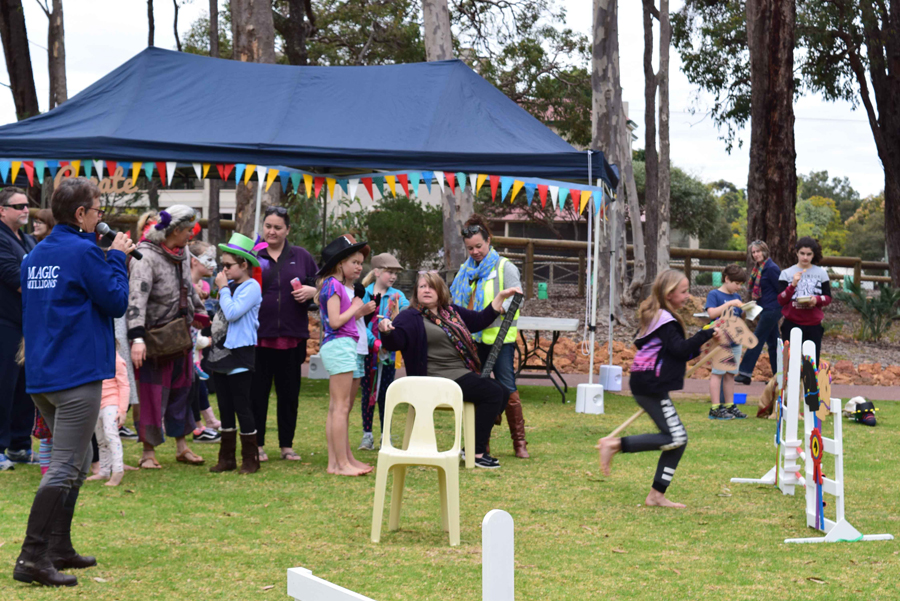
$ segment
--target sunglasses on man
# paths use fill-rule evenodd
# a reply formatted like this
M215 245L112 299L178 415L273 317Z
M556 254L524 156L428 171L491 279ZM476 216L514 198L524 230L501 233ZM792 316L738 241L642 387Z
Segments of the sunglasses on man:
M22 211L27 209L29 204L25 203L21 203L23 204L10 204L2 205L2 208L9 208L18 211Z

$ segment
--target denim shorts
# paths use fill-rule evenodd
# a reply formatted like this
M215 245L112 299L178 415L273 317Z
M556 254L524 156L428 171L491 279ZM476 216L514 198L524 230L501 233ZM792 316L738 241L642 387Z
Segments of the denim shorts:
M711 370L712 374L717 375L731 374L736 375L739 373L739 367L741 363L742 353L742 347L739 343L731 346L731 350L734 356L735 366L734 370L725 371L716 369Z
M335 375L349 372L353 372L353 378L361 378L364 373L364 356L357 353L357 341L349 337L339 337L326 343L321 347L319 352L326 370L331 375Z

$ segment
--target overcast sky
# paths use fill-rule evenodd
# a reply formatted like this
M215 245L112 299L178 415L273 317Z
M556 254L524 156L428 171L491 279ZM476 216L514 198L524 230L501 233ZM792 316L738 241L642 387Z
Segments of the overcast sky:
M853 111L847 103L829 103L817 97L804 97L795 105L796 125L797 172L803 174L813 170L827 170L831 176L846 176L863 196L877 193L883 189L883 174L869 127L861 110ZM145 48L147 44L146 0L64 0L68 87L69 97L73 96ZM726 179L742 187L746 186L748 160L749 131L741 132L746 145L728 154L711 119L703 117L704 105L696 116L688 113L695 100L696 90L681 73L679 55L673 50L671 57L670 95L672 160L677 165L707 181ZM641 4L638 0L626 0L619 2L620 62L624 101L629 103L630 118L639 124L637 147L643 147L643 40ZM46 41L47 19L34 0L23 0L31 49L31 55L40 107L46 111L48 92ZM172 2L158 0L155 4L155 44L161 48L175 49ZM590 36L591 0L556 0L567 8L569 26ZM179 30L183 35L189 24L208 8L207 0L194 0L180 9ZM14 103L8 90L0 88L0 124L15 121ZM0 66L0 83L9 84L4 61ZM671 10L677 10L682 2L673 0Z

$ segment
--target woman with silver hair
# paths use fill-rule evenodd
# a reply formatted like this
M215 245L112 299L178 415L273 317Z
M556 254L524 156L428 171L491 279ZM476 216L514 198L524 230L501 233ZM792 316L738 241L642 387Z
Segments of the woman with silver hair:
M191 408L190 393L193 378L190 327L199 317L201 322L209 322L204 306L192 284L189 253L185 249L198 218L192 208L182 205L174 205L158 213L156 224L148 229L138 247L143 254L142 261L131 261L129 279L130 288L129 305L126 315L129 339L131 343L131 358L137 373L140 418L138 429L143 451L140 467L146 469L159 469L160 465L155 456L155 448L164 442L166 435L176 438L176 460L187 464L200 465L204 460L189 449L184 438L196 428Z

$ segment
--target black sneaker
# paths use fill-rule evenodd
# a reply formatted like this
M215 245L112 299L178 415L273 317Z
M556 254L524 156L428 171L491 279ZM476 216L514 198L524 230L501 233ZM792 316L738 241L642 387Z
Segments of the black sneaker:
M204 428L202 432L198 434L193 434L193 441L197 443L219 443L221 439L221 434L218 432L209 428Z
M736 419L743 419L747 417L747 415L738 409L737 405L733 405L730 407L726 408L726 411L732 415Z
M126 426L121 426L118 431L120 439L132 440L136 440L139 438L138 434L130 429Z
M734 415L733 415L726 409L721 405L716 408L711 408L708 415L709 419L720 420L729 420L734 419Z
M743 374L739 374L735 376L734 381L739 384L750 385L752 382L752 378Z
M475 466L480 468L491 469L495 469L500 467L499 461L495 458L485 453L480 458L478 457L475 458Z

